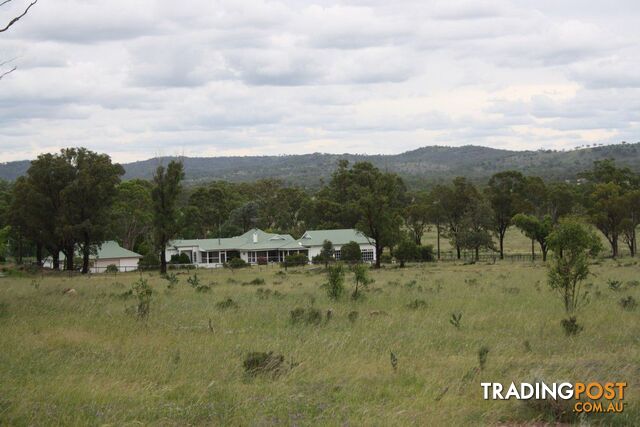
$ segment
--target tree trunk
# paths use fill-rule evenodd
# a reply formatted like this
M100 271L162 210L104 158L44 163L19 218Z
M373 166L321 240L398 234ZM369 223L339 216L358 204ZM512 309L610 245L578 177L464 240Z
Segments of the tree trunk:
M503 260L504 258L504 240L505 232L501 230L499 233L499 243L500 255L500 259Z
M462 259L461 258L461 249L459 245L456 245L457 257L458 260Z
M74 269L74 255L75 257L74 245L69 245L71 246L66 247L65 254L65 267L67 271L73 271Z
M59 252L54 253L56 254L52 254L52 266L53 270L57 271L61 270L60 269Z
M612 235L611 243L612 247L612 256L613 258L617 258L618 256L618 236L616 235Z
M164 235L162 239L161 249L160 260L161 260L160 271L161 274L166 274L167 272L167 264L165 246L166 248L166 241Z
M379 245L379 239L376 239L375 247L376 257L375 264L375 268L378 269L380 268L380 260L382 252L382 246Z
M476 247L475 250L475 260L478 261L479 261L479 247Z
M437 258L439 261L441 257L440 252L440 228L439 224L436 225L437 231Z
M535 247L534 240L532 237L531 242L531 249L532 261L535 261Z
M22 233L18 234L17 250L17 254L16 261L18 265L22 265L23 242Z
M84 235L83 256L82 274L87 274L89 271L89 260L90 250L89 237L87 233L85 231Z
M42 244L38 242L37 244L36 242L36 261L38 266L42 266L43 262L42 263L43 255L43 251Z

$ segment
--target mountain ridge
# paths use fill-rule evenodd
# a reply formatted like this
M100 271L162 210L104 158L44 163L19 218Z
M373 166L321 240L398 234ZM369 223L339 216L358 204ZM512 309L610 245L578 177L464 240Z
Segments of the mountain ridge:
M173 159L182 159L185 166L186 182L190 184L215 180L226 180L236 182L245 182L263 178L280 178L287 182L307 187L315 187L328 178L339 160L346 159L352 163L358 161L369 161L378 167L399 174L412 186L448 181L455 176L465 176L474 181L481 181L502 170L517 170L527 175L538 175L549 180L559 180L574 179L577 173L590 167L595 160L611 158L635 171L640 171L640 143L629 144L623 143L577 149L569 151L545 150L533 150L517 151L472 145L456 147L438 146L427 146L397 154L341 154L315 153L291 155L256 156L194 157L164 156L122 164L126 172L123 179L150 179L157 165L167 163ZM0 179L13 180L27 172L30 160L0 163Z

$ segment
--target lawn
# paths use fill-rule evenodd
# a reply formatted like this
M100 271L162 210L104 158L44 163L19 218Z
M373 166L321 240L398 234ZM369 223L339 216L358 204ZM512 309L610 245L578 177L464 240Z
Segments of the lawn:
M577 315L585 330L576 337L566 338L559 323L564 316L560 299L547 288L544 265L510 262L468 265L449 263L414 265L404 269L388 268L369 272L373 280L361 300L354 301L348 296L353 289L352 274L346 275L347 294L339 301L330 301L321 286L327 279L322 269L262 267L240 270L198 270L198 279L211 290L199 293L187 282L188 272L177 273L178 283L173 290L157 273L69 277L65 275L23 276L10 275L0 279L0 425L206 424L211 425L469 425L553 421L556 417L544 408L515 401L484 401L479 382L560 381L628 381L625 410L622 414L589 416L584 422L623 425L640 424L638 379L640 375L640 310L624 311L618 301L630 295L640 301L637 261L603 261L591 267L595 275L589 279L590 302ZM271 352L284 358L275 372L250 375L242 365L249 352ZM148 320L138 320L133 309L137 300L127 292L139 278L147 280L153 290ZM319 324L292 323L290 312L297 308L320 310L322 318ZM485 370L479 370L478 350L485 345L489 350ZM459 329L449 322L453 312L462 314ZM622 282L621 290L609 290L610 278ZM578 422L582 420L568 413L561 421ZM391 363L391 351L398 358L395 370ZM259 277L265 284L250 284Z

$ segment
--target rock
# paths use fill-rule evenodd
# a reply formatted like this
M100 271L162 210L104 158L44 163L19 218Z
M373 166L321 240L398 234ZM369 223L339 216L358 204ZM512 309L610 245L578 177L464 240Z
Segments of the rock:
M67 288L62 292L66 295L73 296L77 295L77 291L75 289L71 288Z

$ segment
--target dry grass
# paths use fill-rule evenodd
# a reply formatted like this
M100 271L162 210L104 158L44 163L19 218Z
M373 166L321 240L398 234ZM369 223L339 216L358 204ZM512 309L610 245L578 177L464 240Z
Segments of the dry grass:
M534 423L553 420L543 411L515 402L482 401L480 381L511 382L544 378L548 380L619 380L629 382L627 408L622 415L588 418L587 422L625 425L640 424L637 381L640 376L640 311L623 311L617 301L628 294L640 300L640 285L615 292L608 289L606 279L637 280L638 265L626 259L621 263L607 261L594 267L591 303L577 316L586 331L574 338L566 339L560 326L562 305L546 287L544 266L508 263L465 265L447 263L372 271L373 282L362 300L330 301L320 286L326 279L321 271L300 269L277 276L278 267L263 267L233 272L222 270L197 272L203 284L214 282L209 293L198 293L186 284L186 274L179 274L180 283L174 291L157 274L145 275L154 291L149 320L142 322L126 312L135 300L120 297L140 276L136 274L69 278L63 275L41 277L39 289L31 286L32 278L5 277L0 280L0 424L17 425L155 424L310 425L458 425ZM253 350L284 355L286 369L277 376L247 375L242 365L246 355ZM331 319L318 324L291 324L290 311L299 306L332 311ZM478 371L478 350L484 345L490 349L485 370ZM448 323L452 312L463 312L460 330ZM231 297L239 306L222 309L216 304ZM265 279L265 286L241 286L258 277ZM397 355L398 370L391 368L390 351ZM415 300L425 300L418 310L408 305ZM354 323L347 318L354 310L360 314ZM63 290L72 287L78 294L65 296ZM350 273L346 285L353 286Z

